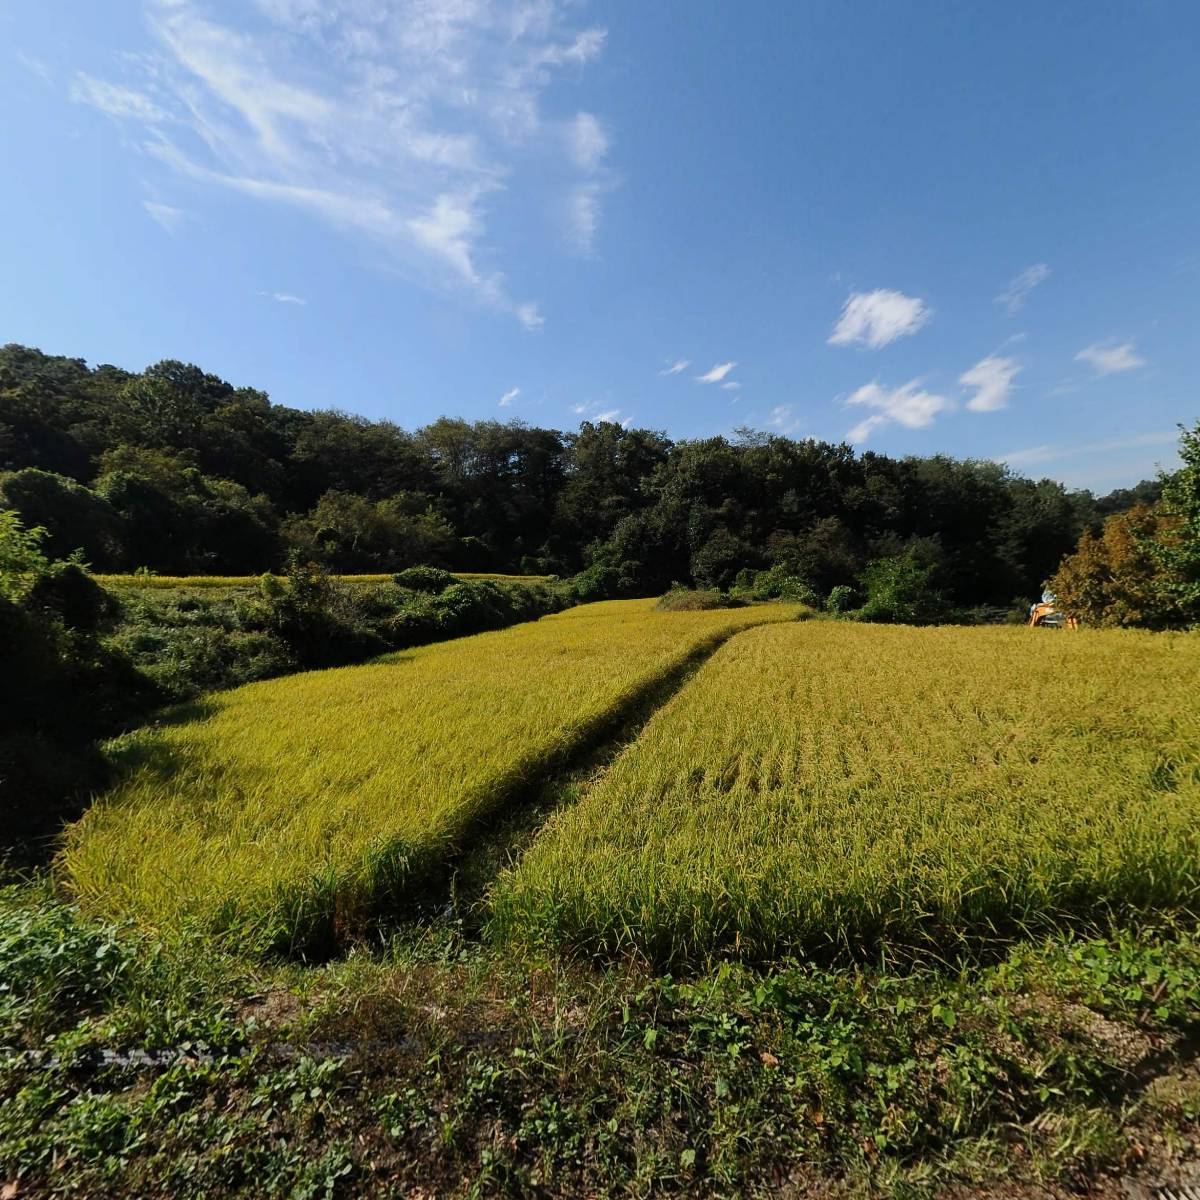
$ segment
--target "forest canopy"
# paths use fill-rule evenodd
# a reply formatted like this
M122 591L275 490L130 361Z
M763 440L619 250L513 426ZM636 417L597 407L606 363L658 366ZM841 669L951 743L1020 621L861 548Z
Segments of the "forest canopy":
M599 594L653 594L674 582L727 589L741 571L775 568L805 580L818 595L857 584L870 562L900 556L918 565L948 602L958 605L1007 605L1034 597L1082 535L1112 513L1157 500L1161 485L1151 481L1099 498L1048 479L1029 480L994 462L857 453L849 446L743 431L733 436L674 441L661 432L585 421L576 432L445 417L412 431L336 410L307 411L274 403L260 390L230 383L193 365L164 360L138 374L12 344L0 349L0 507L15 510L25 527L47 530L43 551L55 559L77 552L94 570L240 574L278 569L291 554L341 572L389 572L420 564L463 570L572 575L583 571Z

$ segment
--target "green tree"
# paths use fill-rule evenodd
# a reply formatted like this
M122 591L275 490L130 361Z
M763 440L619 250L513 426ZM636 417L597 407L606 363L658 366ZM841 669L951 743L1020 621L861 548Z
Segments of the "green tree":
M1181 429L1180 457L1183 461L1182 467L1163 482L1161 507L1164 515L1170 519L1170 526L1163 536L1158 537L1153 552L1165 571L1164 589L1178 606L1181 619L1187 622L1200 621L1200 421L1193 430Z
M67 477L36 468L26 469L0 476L0 503L18 511L26 525L43 527L46 531L45 551L52 558L66 558L78 549L97 570L113 569L122 565L123 553L120 516L104 497Z
M921 563L917 550L911 548L902 554L880 558L869 564L859 577L867 597L864 605L854 614L858 620L889 623L926 624L945 619L947 611L943 596L933 588L932 578L936 568L933 563Z
M1061 610L1097 627L1134 626L1155 629L1175 628L1184 623L1184 615L1173 589L1170 569L1164 565L1161 549L1173 537L1179 521L1159 507L1136 506L1128 511L1108 517L1100 533L1085 530L1075 551L1064 559L1049 584Z

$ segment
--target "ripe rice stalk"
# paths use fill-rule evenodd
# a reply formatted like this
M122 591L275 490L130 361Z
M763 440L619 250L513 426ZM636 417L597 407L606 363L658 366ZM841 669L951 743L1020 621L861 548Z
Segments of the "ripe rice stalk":
M60 862L81 901L109 915L126 915L166 927L190 923L231 934L253 949L266 946L294 952L326 949L386 907L402 905L425 873L444 860L478 822L503 807L698 653L754 623L795 618L800 609L786 605L681 614L653 612L652 601L617 601L583 606L528 624L383 657L367 665L301 674L222 692L112 746L123 777L69 832Z
M724 644L577 804L556 814L493 895L496 930L604 955L634 952L665 964L696 962L715 954L764 959L791 953L831 956L902 947L935 950L1114 909L1195 907L1200 890L1200 639L1195 635L1090 630L1061 636L1009 628L913 628L816 621L750 630Z

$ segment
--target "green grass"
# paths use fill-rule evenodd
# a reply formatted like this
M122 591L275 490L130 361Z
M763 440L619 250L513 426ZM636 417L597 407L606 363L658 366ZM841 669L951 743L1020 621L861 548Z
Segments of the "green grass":
M812 622L747 631L717 652L579 803L553 816L515 871L500 882L495 902L497 928L519 938L536 937L602 954L637 952L662 963L699 962L714 951L764 960L789 952L828 956L892 945L946 947L1106 909L1194 906L1200 886L1200 637L1104 631L1050 634L1020 628L925 629Z
M703 651L748 625L793 618L799 608L779 604L742 610L671 614L652 611L652 601L619 601L584 606L525 625L385 657L367 665L255 683L203 700L201 713L140 732L113 748L124 779L70 830L62 861L77 896L97 911L175 927L192 922L247 942L293 950L326 947L361 928L382 905L401 905L416 881L447 858L470 830L599 734L644 693Z
M1121 1175L1139 1171L1143 1183L1186 1172L1200 1146L1200 1086L1195 1037L1200 1000L1200 940L1194 927L1151 922L1016 945L993 964L905 972L781 963L762 971L731 966L685 981L625 966L600 970L536 960L465 940L448 925L316 968L285 963L247 967L199 936L178 945L96 920L36 885L0 888L0 1185L21 1196L305 1197L566 1197L819 1195L834 1200L879 1196L1119 1194Z

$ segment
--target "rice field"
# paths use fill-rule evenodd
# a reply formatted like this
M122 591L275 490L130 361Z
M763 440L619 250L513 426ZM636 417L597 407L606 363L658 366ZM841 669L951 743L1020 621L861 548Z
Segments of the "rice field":
M177 576L134 574L110 574L94 576L103 585L128 588L154 590L218 588L244 588L257 587L263 576L229 576L211 575ZM487 573L453 572L455 578L466 581L475 580L534 584L549 582L553 576L530 576ZM393 574L350 574L331 576L337 581L352 584L379 584L392 582Z
M169 927L193 923L247 942L294 950L327 945L385 904L401 905L422 872L446 858L476 822L500 809L557 763L595 738L645 693L695 657L748 625L795 618L797 605L663 614L641 600L591 604L504 630L390 655L366 665L297 675L214 694L191 717L186 710L161 726L140 732L112 749L125 775L69 832L61 860L75 893L92 909Z
M1194 907L1200 890L1200 637L1100 630L1053 634L1012 628L914 628L815 622L751 629L723 645L578 803L557 813L495 892L495 922L500 932L603 955L632 952L666 964L695 962L715 953L762 959L787 953L826 956L892 947L943 948L967 937L1002 935L1055 920L1135 907Z

